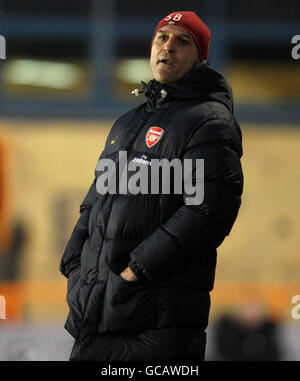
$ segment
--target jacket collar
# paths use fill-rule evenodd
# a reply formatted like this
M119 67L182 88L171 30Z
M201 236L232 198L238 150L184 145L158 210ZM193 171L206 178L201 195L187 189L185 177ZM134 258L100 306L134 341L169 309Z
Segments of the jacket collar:
M199 66L192 69L176 82L167 84L163 84L153 79L147 83L141 82L143 87L142 91L147 99L147 106L151 109L159 107L161 103L176 99L185 100L214 101L222 103L233 113L233 99L232 90L230 85L223 75L210 67L207 61L202 61Z

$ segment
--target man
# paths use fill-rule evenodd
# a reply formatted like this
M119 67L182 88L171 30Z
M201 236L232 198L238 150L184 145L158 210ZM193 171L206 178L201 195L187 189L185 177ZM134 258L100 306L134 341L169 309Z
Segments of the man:
M112 128L95 170L95 179L80 207L80 216L65 250L60 267L61 272L68 278L67 298L70 308L65 327L75 340L70 360L157 360L204 359L210 302L209 292L213 289L216 261L216 249L230 232L240 207L243 184L243 176L240 161L242 154L241 131L233 115L232 89L222 75L211 68L207 62L211 32L194 12L174 12L161 21L154 32L150 59L154 80L142 85L147 101L119 118ZM199 160L204 160L204 195L200 202L191 203L185 190L180 195L176 191L152 193L133 193L121 191L124 186L123 177L118 177L112 187L116 192L102 192L104 168L103 161L111 160L119 172L127 171L119 153L126 153L127 161L141 163L141 168L151 167L155 159L178 160L182 163L192 162L191 179L200 188L195 164ZM161 173L151 181L165 180L165 176ZM175 172L170 179L175 182Z

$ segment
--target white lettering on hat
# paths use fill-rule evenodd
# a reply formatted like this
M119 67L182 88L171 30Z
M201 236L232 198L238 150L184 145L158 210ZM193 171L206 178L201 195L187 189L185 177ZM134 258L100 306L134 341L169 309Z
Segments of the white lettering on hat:
M177 14L173 16L173 19L170 15L165 18L165 21L171 20L172 19L174 21L180 21L180 19L181 19L183 15L181 14Z

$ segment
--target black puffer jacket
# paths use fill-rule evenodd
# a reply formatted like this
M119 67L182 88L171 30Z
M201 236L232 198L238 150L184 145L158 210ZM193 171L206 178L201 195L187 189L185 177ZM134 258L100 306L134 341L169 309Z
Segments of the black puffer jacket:
M118 165L118 151L127 151L128 162L134 158L161 159L204 159L205 190L203 203L199 205L185 205L183 195L173 194L114 194L98 195L96 188L96 178L101 172L95 169L95 179L80 207L80 216L63 255L59 269L68 279L69 284L67 298L70 308L65 327L78 342L85 342L96 333L135 330L164 327L190 327L203 329L207 328L210 303L209 291L213 289L216 261L216 249L230 232L239 210L243 185L243 176L240 161L242 152L240 127L233 116L233 105L231 89L225 78L204 62L174 84L164 85L152 80L143 89L148 101L120 117L110 131L101 159L110 158ZM149 148L144 139L151 126L157 126L165 130L158 143ZM122 279L118 274L129 265L139 278L138 282L129 282Z

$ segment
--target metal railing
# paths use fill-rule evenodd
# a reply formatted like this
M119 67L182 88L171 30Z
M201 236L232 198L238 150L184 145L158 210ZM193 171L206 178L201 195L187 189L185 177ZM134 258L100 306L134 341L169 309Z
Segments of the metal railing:
M21 40L25 37L36 38L67 39L75 41L82 41L89 47L88 60L90 83L88 95L77 101L65 99L59 100L50 100L28 95L15 98L10 97L3 92L3 85L0 81L0 115L18 117L51 117L114 118L136 105L136 99L123 100L115 96L112 90L113 75L112 68L116 58L116 43L121 40L147 41L149 45L157 20L126 18L116 19L113 9L113 1L107 2L95 2L91 17L39 17L11 16L1 17L0 34L4 35L9 45L10 38L16 38ZM224 11L224 1L220 2L223 6L214 7L208 0L206 4L207 22L212 32L213 37L210 50L210 64L218 70L224 71L231 60L231 45L237 42L247 42L252 41L258 44L267 43L273 44L275 49L278 43L286 44L288 54L292 48L291 39L293 35L300 33L298 25L291 23L274 24L270 23L230 22L226 19ZM256 103L237 105L236 110L236 116L244 121L257 122L299 123L299 102L291 102L287 101L275 105Z

